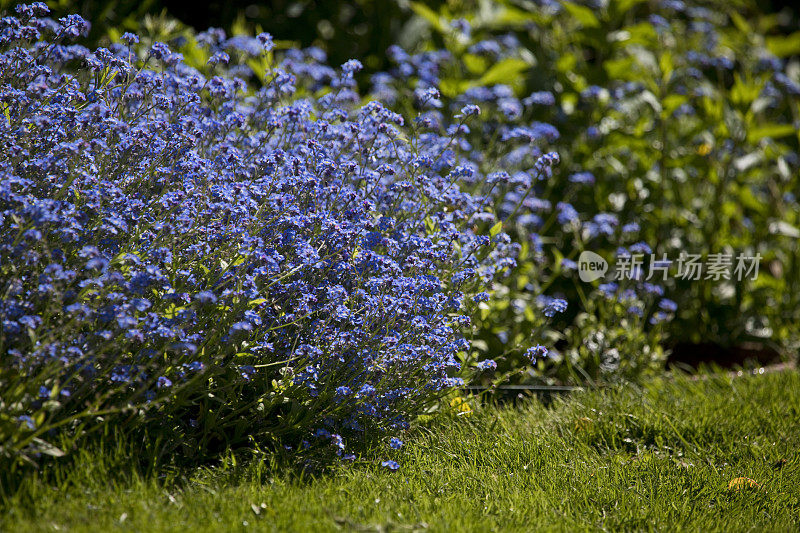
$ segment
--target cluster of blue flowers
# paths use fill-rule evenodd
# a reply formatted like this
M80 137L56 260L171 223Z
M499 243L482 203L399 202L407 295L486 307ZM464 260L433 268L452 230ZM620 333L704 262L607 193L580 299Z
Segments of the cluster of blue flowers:
M323 448L347 457L345 440L376 430L397 434L416 415L463 382L464 372L458 356L470 348L465 336L474 307L489 296L482 290L496 277L514 267L519 248L502 230L492 209L492 192L477 193L469 184L484 180L476 154L463 137L480 108L466 103L457 123L442 132L407 125L404 117L375 101L361 106L353 76L362 66L354 59L332 70L319 49L276 54L270 35L228 38L218 29L197 35L210 57L205 65L190 66L163 42L144 49L135 34L124 34L121 42L94 51L71 42L89 29L78 15L50 21L44 4L18 7L18 16L0 20L0 140L4 147L0 161L0 349L3 375L21 375L27 385L16 401L2 404L30 435L37 437L60 420L146 406L142 420L164 429L166 438L189 453L256 440L293 448ZM513 176L517 191L546 175L556 157L529 147L536 164L529 176ZM268 66L260 79L246 64L257 59ZM483 361L472 368L494 369L494 361ZM5 447L14 439L4 432ZM393 437L390 448L403 446Z

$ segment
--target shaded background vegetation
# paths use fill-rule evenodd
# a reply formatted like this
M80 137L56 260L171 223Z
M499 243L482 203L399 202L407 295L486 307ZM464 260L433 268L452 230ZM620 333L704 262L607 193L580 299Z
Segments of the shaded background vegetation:
M147 17L175 19L199 31L212 27L221 27L229 33L246 30L250 32L268 31L277 39L291 42L300 47L319 46L327 51L332 64L340 64L352 58L359 58L365 66L364 75L386 69L389 64L385 51L391 44L407 47L418 45L431 36L424 22L415 16L410 0L358 0L340 1L312 0L272 0L261 2L246 0L187 2L183 0L59 0L47 2L57 17L76 12L93 23L89 42L101 43L112 27L136 32ZM757 3L751 0L717 1L704 3L710 7L733 7L746 18L765 13L780 14L781 27L788 31L798 19L800 5L791 0L771 0ZM428 0L422 3L437 11L444 8L455 14L471 12L489 3L484 0ZM504 0L497 3L520 7L535 3L527 0ZM5 10L16 4L18 0L0 0L0 6Z

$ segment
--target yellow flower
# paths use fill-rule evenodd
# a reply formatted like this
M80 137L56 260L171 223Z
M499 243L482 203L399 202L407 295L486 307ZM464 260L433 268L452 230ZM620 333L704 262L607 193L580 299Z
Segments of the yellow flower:
M706 156L710 153L712 148L711 144L705 143L704 143L697 148L697 153L702 156Z
M454 412L459 416L471 416L473 412L472 408L468 404L465 399L459 396L454 398L450 401L450 405Z

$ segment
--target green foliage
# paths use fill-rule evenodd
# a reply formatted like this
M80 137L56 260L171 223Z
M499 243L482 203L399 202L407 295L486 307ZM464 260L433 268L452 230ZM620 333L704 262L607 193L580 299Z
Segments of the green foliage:
M191 3L173 0L52 0L47 2L56 17L77 13L93 23L87 42L91 45L106 45L116 40L114 36L127 31L144 34L148 20L176 20L197 31L203 31L212 26L222 28L229 34L256 34L263 31L270 32L278 41L291 42L294 47L321 46L330 55L331 64L338 65L352 58L359 58L369 71L386 68L385 50L402 35L414 34L416 30L405 25L411 13L404 3L367 0L353 0L345 2L323 2L307 0L275 0L268 2L254 2L250 0L231 0L224 2L199 2ZM0 0L0 11L12 9L19 2L15 0ZM163 35L160 40L167 42Z
M14 496L5 499L0 514L0 529L16 531L63 530L229 531L259 529L287 531L390 530L476 531L585 530L684 530L699 531L796 530L799 524L800 444L800 375L791 371L732 379L726 376L660 381L644 389L624 387L575 394L547 408L537 402L525 402L519 407L490 407L474 410L472 415L437 421L408 439L402 453L403 465L397 473L373 467L369 462L334 469L328 476L317 477L277 471L275 462L230 457L219 466L189 471L161 470L137 473L131 466L131 447L116 442L99 451L78 453L73 464L56 469L50 476L28 480ZM742 477L754 480L758 487L728 488L731 481ZM382 447L371 452L383 458L387 450Z
M667 279L666 295L678 303L678 314L666 331L666 339L646 326L626 326L631 335L614 335L616 347L628 357L642 353L638 339L644 333L655 362L663 358L659 344L712 342L727 346L750 342L779 345L790 351L797 347L800 300L797 192L800 188L798 165L798 121L800 117L797 94L780 83L798 83L798 33L751 3L697 5L675 12L654 2L613 0L595 7L583 2L525 3L512 1L447 4L437 12L429 7L422 16L431 26L454 59L441 73L442 94L451 98L470 87L507 85L519 99L537 90L553 90L557 105L524 116L556 125L562 136L550 146L562 156L561 170L540 196L552 202L569 201L586 219L597 213L612 213L622 221L640 224L639 239L649 245L658 259L665 255L675 263L682 253L761 256L759 279L736 281ZM490 354L514 347L528 339L524 306L531 306L530 292L548 291L567 295L574 312L565 334L554 333L562 355L571 354L590 377L599 377L580 345L590 333L587 324L596 324L599 332L611 327L579 292L593 288L576 281L577 274L559 268L561 257L573 259L585 248L611 259L620 240L602 241L547 224L536 232L544 246L543 257L530 253L513 280L496 289L517 306L498 303L486 311L481 328ZM510 34L521 44L496 64L474 55L470 46ZM566 181L571 172L590 171L598 180L591 187L578 190ZM452 30L455 19L466 19L472 28L469 36ZM489 75L502 64L514 65L500 76ZM417 50L431 50L431 42L419 42ZM775 67L776 56L790 61ZM480 146L491 146L486 136ZM496 339L501 330L507 341ZM564 378L563 368L554 375Z

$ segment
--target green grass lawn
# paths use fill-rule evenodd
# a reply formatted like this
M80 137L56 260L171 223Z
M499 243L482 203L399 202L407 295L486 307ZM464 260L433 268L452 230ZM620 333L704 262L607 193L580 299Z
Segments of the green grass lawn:
M58 482L29 479L1 512L0 531L101 531L111 529L138 531L229 531L233 530L352 531L433 531L632 530L797 530L800 525L800 376L794 371L734 378L719 376L694 382L684 378L661 381L645 389L632 387L575 393L547 407L527 399L522 405L484 408L456 419L441 420L408 436L398 459L403 467L394 473L366 461L338 468L318 478L271 471L264 463L201 469L168 478L133 474L123 453L83 454L77 466L57 473ZM754 480L759 486L731 489L729 482L742 476Z

